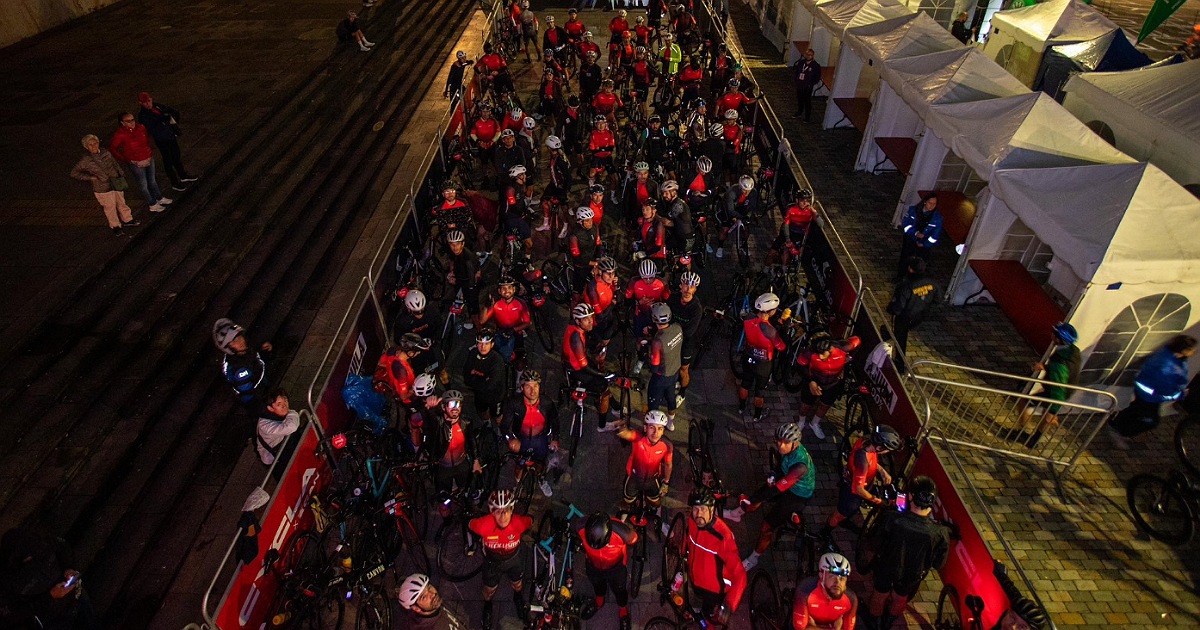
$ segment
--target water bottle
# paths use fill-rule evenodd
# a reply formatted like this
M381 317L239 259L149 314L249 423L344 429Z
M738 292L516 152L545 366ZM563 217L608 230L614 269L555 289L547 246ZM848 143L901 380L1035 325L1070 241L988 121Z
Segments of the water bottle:
M684 576L682 572L677 572L674 578L671 589L671 596L676 606L682 606L684 602L684 599L681 592L684 584Z

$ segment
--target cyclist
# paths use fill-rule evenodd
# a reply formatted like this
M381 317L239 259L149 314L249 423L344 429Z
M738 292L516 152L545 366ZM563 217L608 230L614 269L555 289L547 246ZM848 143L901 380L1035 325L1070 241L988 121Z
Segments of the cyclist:
M405 578L397 592L397 596L401 607L408 613L399 626L412 630L462 630L468 627L468 619L458 611L452 610L446 606L436 587L432 585L429 576L419 573L414 573Z
M566 47L569 43L569 36L564 28L556 25L554 16L549 14L546 18L547 26L543 36L543 41L542 48L552 51L553 58L565 65L569 53ZM547 62L551 58L547 57Z
M594 224L598 226L602 226L604 216L612 217L616 216L615 208L611 200L606 197L604 186L597 184L591 184L588 189L588 197L586 206L592 211Z
M792 627L798 630L809 628L855 630L858 602L857 597L854 592L847 589L847 582L851 572L850 562L839 553L825 553L820 559L818 575L809 577L799 583L795 591L793 604Z
M591 104L596 115L597 119L602 118L611 123L615 124L616 120L615 113L617 109L623 107L623 103L620 98L614 91L615 85L613 79L604 79L600 85L600 92L595 95L591 100Z
M622 428L617 435L620 439L632 443L632 451L627 462L626 471L627 475L623 487L623 501L626 509L636 501L639 492L644 493L650 503L657 506L663 497L667 495L673 468L673 444L664 437L669 418L662 411L653 410L645 414L645 424L644 433L629 427Z
M590 619L604 606L607 593L611 590L619 608L620 630L630 630L631 626L628 607L627 568L628 548L639 540L636 531L624 522L611 518L606 512L596 512L588 517L583 528L577 531L585 556L585 572L593 587L594 605L585 608L582 616L584 620Z
M222 372L226 380L233 389L238 401L247 411L256 414L267 404L262 396L267 392L269 382L266 377L266 366L272 350L272 345L268 342L261 343L257 351L252 352L242 327L228 318L220 318L214 324L212 334L215 345L224 353Z
M590 31L585 31L583 38L577 45L577 52L581 59L586 59L590 58L593 62L597 61L601 53L601 49L599 45L593 41L593 33Z
M432 209L433 223L436 229L436 234L445 234L451 230L458 229L469 234L481 233L476 236L482 236L482 230L477 230L472 212L465 202L457 196L457 188L451 180L447 180L442 185L442 203ZM480 132L486 135L489 132L485 129ZM494 124L495 120L481 119L481 121L487 120ZM478 121L475 129L479 129ZM497 129L495 135L500 134Z
M686 202L679 197L679 186L675 180L667 180L662 184L661 193L662 216L669 226L668 245L671 250L683 254L688 254L693 251L694 235L692 219L690 209Z
M409 333L413 333L421 337L428 338L440 337L444 320L432 305L430 305L424 293L417 289L411 289L405 294L403 302L404 306L393 322L392 334L393 338L398 339ZM414 366L417 371L424 371L418 367Z
M484 43L484 54L476 65L476 70L487 79L486 83L495 95L514 92L515 88L509 74L507 62L502 55L496 53L491 43Z
M490 327L484 327L477 333L475 350L468 353L463 365L463 380L465 385L473 394L474 404L476 413L490 423L497 424L501 417L501 407L507 385L505 381L505 362L498 351L494 351L495 333Z
M436 462L433 475L435 490L440 493L450 493L454 488L467 489L473 476L482 473L482 468L475 441L477 435L469 422L462 418L463 394L457 390L448 390L441 397L441 412L426 429L426 447L432 460ZM448 515L448 510L442 516Z
M404 408L411 408L413 400L413 386L417 376L411 365L412 358L431 347L430 340L415 334L409 333L402 336L398 343L386 351L379 359L374 374L374 390L389 396L392 401L399 401Z
M634 38L637 44L642 47L649 46L650 37L652 33L652 29L644 23L646 22L645 16L639 15L635 19L635 25L633 28Z
M599 396L599 401L597 405L599 429L602 433L618 429L618 423L610 415L611 393L609 389L609 380L612 376L601 373L589 363L587 355L587 335L595 326L595 314L593 308L585 302L581 302L572 309L572 323L568 325L564 334L562 346L562 355L569 388L582 386L590 394Z
M594 121L595 127L589 136L588 149L592 157L588 175L588 182L589 188L595 184L596 175L602 173L611 173L613 168L613 153L615 149L615 139L613 133L608 129L609 121L604 115L597 115ZM596 96L596 100L606 95L602 93Z
M664 160L674 139L673 132L662 124L662 117L658 114L654 114L647 120L646 127L640 134L639 151L650 165L665 169Z
M562 27L566 35L568 42L573 46L577 46L582 40L584 35L587 30L586 26L582 21L578 19L578 10L573 8L568 11L568 19Z
M718 98L716 104L716 114L718 118L724 117L728 111L732 110L740 112L742 107L755 103L758 99L747 96L744 92L740 91L741 83L738 79L734 78L729 80L725 93Z
M500 199L502 206L506 202L510 205L522 201L527 196L528 188L528 182L518 182L513 170L517 167L528 169L532 164L533 153L526 150L525 146L516 142L516 129L503 129L500 136L500 144L494 149L493 164L497 174L497 191L505 195ZM512 195L514 200L509 200L509 186L518 194ZM522 124L517 122L518 127Z
M479 118L472 124L469 137L479 149L482 162L486 164L492 163L494 158L494 147L500 138L501 130L499 122L494 118L490 107L483 107ZM450 182L446 182L448 186L453 186Z
M598 54L596 50L588 50L580 55L584 60L577 73L579 88L579 98L581 102L592 105L594 99L599 93L603 80L603 69L598 66L597 62ZM597 46L589 41L582 45Z
M469 530L480 537L485 560L482 575L484 601L482 627L486 630L492 629L493 606L492 602L502 575L509 579L513 592L513 602L523 616L526 606L522 591L528 544L524 539L533 522L530 516L513 514L517 498L511 489L493 491L488 502L490 513L470 520Z
M758 197L754 190L754 179L746 174L739 178L738 186L730 186L725 195L724 212L718 214L720 226L717 237L718 246L715 254L719 259L725 255L723 246L728 237L730 232L736 229L743 230L739 246L743 248L743 255L748 249L746 242L748 235L743 232L747 229L744 224L747 217L752 215L756 211L758 204Z
M548 201L553 205L560 205L566 202L573 184L570 159L565 151L562 139L555 135L551 135L546 138L545 143L549 151L547 170L549 181L543 192L543 199ZM549 228L548 223L545 228Z
M690 518L687 523L687 536L684 543L687 556L688 582L693 591L698 597L702 614L707 618L721 625L727 624L731 614L737 610L747 582L746 573L741 563L734 534L726 523L716 514L716 499L710 491L701 487L689 496Z
M537 59L541 61L541 48L538 47L538 34L540 25L538 20L534 13L529 9L529 4L527 0L523 0L522 5L522 10L517 19L520 26L522 51L526 54L527 64L532 62L529 52L529 44L533 44L535 52L538 53Z
M588 336L588 346L587 351L596 357L597 370L604 370L607 348L616 331L617 321L617 308L614 304L614 299L619 296L616 273L616 261L610 257L602 257L597 264L597 274L590 278L583 290L582 300L594 310L595 326Z
M786 265L799 256L809 230L816 215L811 203L813 194L807 189L802 189L795 194L794 198L788 201L778 236L772 245L769 254L770 263L779 262Z
M730 146L724 138L725 125L720 122L714 122L709 125L707 135L698 146L694 146L693 151L697 157L708 157L713 164L713 177L719 182L724 182L726 175L726 162L725 155ZM734 171L727 174L732 176Z
M690 381L690 367L696 353L700 327L704 310L703 306L696 296L701 277L693 271L686 271L680 277L678 293L671 294L666 302L671 311L674 322L680 325L683 333L683 342L680 354L679 387L676 402L677 407L683 404Z
M774 449L779 453L778 463L769 476L766 484L754 492L743 504L749 503L745 511L755 511L764 503L770 504L761 527L760 535L754 551L742 562L746 571L752 570L758 563L760 557L771 544L775 531L793 522L803 531L803 524L798 520L812 496L815 489L816 475L811 456L801 442L801 432L795 424L785 423L776 428Z
M723 172L730 177L741 169L741 149L743 137L743 128L738 122L739 115L737 109L730 109L725 112L723 116L719 117L721 129L719 134L713 133L722 140L724 149L721 159Z
M1075 343L1078 339L1078 332L1071 324L1059 322L1051 329L1056 343L1046 363L1036 362L1032 367L1035 373L1044 373L1044 380L1062 384L1074 384L1078 382L1082 354ZM1058 414L1062 405L1030 403L1022 412L1016 429L1003 430L997 434L1001 437L1033 448L1039 443L1044 431L1058 423ZM935 299L939 292L935 285L932 290L920 291L929 284L914 282L908 297L899 301L902 307L897 309L896 322L907 328L922 317L921 304L923 296L932 293ZM1072 393L1068 388L1060 386L1046 387L1042 396L1053 400L1066 401ZM1036 428L1031 434L1026 430L1035 415L1041 416ZM909 265L915 273L925 262L915 258Z
M623 87L626 81L629 77L629 71L636 57L637 47L633 39L633 33L627 30L622 33L620 41L616 50L615 59L610 55L610 76L616 77L616 79Z
M864 500L878 506L883 502L882 498L872 493L870 487L874 485L877 477L885 485L891 484L892 478L888 471L878 464L878 456L899 449L902 443L902 439L899 433L889 425L877 425L871 433L858 439L852 448L840 481L837 506L820 533L821 537L829 538L833 530L859 511Z
M665 262L669 256L667 244L668 227L665 220L657 214L657 205L653 199L647 199L642 205L640 218L637 223L637 247L634 256L636 260L651 259Z
M595 213L589 206L582 206L576 210L577 223L570 229L567 240L569 259L575 275L573 286L576 293L581 293L593 275L598 259L603 254L603 245L598 227L594 221Z
M707 223L712 214L710 206L716 192L716 177L712 174L713 162L709 157L701 155L696 161L696 171L688 184L686 195L691 214L699 224ZM714 251L706 236L708 230L704 230L701 235L705 249L709 254Z
M675 37L670 33L664 33L662 36L662 46L658 54L660 65L659 73L665 77L674 77L682 60L682 52L679 44L675 43Z
M694 55L690 57L688 64L684 66L680 72L679 79L683 87L682 105L687 108L691 108L696 100L700 98L701 83L704 75L702 63L699 56Z
M644 259L639 262L639 278L628 285L625 294L626 301L632 301L634 310L633 324L635 333L638 339L644 339L649 332L651 309L652 305L659 302L663 302L670 297L670 291L663 281L657 277L657 268L653 260ZM634 372L640 372L639 368Z
M493 321L497 331L496 350L506 364L524 355L524 338L526 331L531 325L531 316L529 308L523 299L516 297L516 280L510 276L504 274L498 281L497 292L499 299L494 300L483 312L480 318L480 325Z
M628 12L622 8L618 13L609 23L608 27L610 32L609 55L609 69L611 70L614 66L615 57L625 32L629 30L629 25L627 19Z
M623 194L625 219L628 226L637 226L637 221L641 214L641 210L645 203L656 201L660 194L659 183L650 177L650 164L644 161L638 161L633 164L634 179L626 181Z
M798 364L807 368L807 380L801 388L801 402L797 424L802 431L806 425L819 440L824 440L826 436L820 425L829 409L844 392L844 373L849 361L849 354L860 345L860 340L856 335L838 343L825 332L814 336L810 351L800 353L796 360Z
M440 399L436 396L437 380L432 375L422 374L416 378L412 387L413 401L407 408L407 419L401 423L396 451L404 461L426 460L426 441L425 424L440 413Z
M667 431L674 431L674 418L677 406L676 389L680 367L683 342L683 333L681 325L672 321L672 310L666 303L660 302L651 306L651 321L655 328L648 347L648 361L651 373L647 388L647 413L665 406L667 410Z
M738 390L739 408L744 421L759 421L763 418L765 403L761 392L769 382L773 357L775 352L785 349L786 345L769 320L778 308L780 303L778 296L769 292L757 297L754 303L755 314L743 321L743 329L745 340L744 359L746 363L742 380ZM747 415L747 401L753 397L753 413L752 420Z
M512 398L508 401L505 411L504 433L507 441L509 450L514 453L529 451L533 460L544 470L552 451L558 451L558 409L554 401L540 398L541 376L536 370L526 369L519 377L522 396ZM543 478L539 488L546 497L552 496L553 492L548 480Z
M466 248L464 232L457 230L451 230L446 237L450 251L438 257L442 269L447 270L446 281L454 290L461 291L468 313L473 316L478 315L479 306L478 293L478 282L481 274L479 268L478 259L475 253ZM472 322L468 319L462 324L464 329L469 329L473 327Z
M867 627L890 628L892 619L902 615L908 600L916 593L921 583L931 569L940 570L947 560L949 549L949 534L947 528L930 517L937 500L937 486L928 476L916 476L908 485L909 494L906 509L884 512L879 523L875 548L879 552L873 563L873 586L866 623Z

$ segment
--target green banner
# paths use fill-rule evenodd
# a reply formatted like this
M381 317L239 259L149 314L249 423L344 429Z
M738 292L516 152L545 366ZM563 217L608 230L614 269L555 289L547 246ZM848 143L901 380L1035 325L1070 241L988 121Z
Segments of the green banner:
M1177 10L1187 1L1185 0L1155 0L1150 10L1138 36L1137 41L1139 44L1172 15Z

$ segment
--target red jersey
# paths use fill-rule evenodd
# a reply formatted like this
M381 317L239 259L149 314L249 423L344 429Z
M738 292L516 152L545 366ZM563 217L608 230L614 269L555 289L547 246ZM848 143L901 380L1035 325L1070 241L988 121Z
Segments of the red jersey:
M745 96L742 92L735 90L724 93L717 101L717 109L716 113L718 118L722 118L727 110L734 109L738 109L749 102L749 98Z
M491 53L483 56L478 63L489 73L494 73L499 72L507 67L507 63L501 55L497 53Z
M495 321L497 328L501 330L512 330L521 324L529 324L531 320L530 312L522 300L515 297L511 300L498 299L487 311L489 318Z
M586 58L588 52L595 52L598 56L600 53L600 46L594 42L585 42L587 41L578 43L579 53L581 57Z
M597 114L603 115L607 115L613 112L620 102L619 97L614 93L599 92L592 98L592 104Z
M480 146L485 149L490 148L494 143L496 138L500 131L499 123L491 117L487 119L479 119L474 124L471 132L477 139Z
M375 385L393 393L405 404L412 402L412 389L416 376L407 359L399 351L399 350L384 352L377 364L374 376Z
M786 349L786 345L779 336L773 326L767 321L755 317L751 317L742 322L746 340L747 351L752 358L758 361L767 361L772 359L774 351Z
M588 565L602 571L626 563L628 546L635 544L638 539L637 533L631 528L619 527L614 523L612 532L606 545L598 549L594 549L588 544L585 529L581 528L577 532L582 544L582 548L585 553ZM627 532L625 537L619 534L617 529Z
M626 468L627 475L633 476L641 480L665 478L666 469L672 465L673 455L673 445L664 438L654 445L650 443L649 438L634 430L637 435L632 444L632 450Z
M878 453L866 451L867 438L859 438L853 447L846 468L843 472L843 477L851 486L851 490L857 494L873 483L878 469Z
M800 583L795 592L793 610L793 627L799 629L808 628L810 621L822 628L831 628L838 627L842 630L854 630L856 621L857 597L853 591L847 590L838 599L831 599L825 589L819 585L819 578L810 576Z
M502 130L507 129L511 129L515 134L523 130L522 120L514 120L510 114L503 117Z
M615 140L611 130L592 130L589 142L589 150L593 152L596 157L601 158L610 157L615 146Z
M599 226L602 222L604 211L604 205L603 201L597 202L589 201L588 206L594 213L593 221L594 225Z
M562 354L564 362L573 370L581 370L588 365L586 353L586 332L573 323L566 327L563 339Z
M594 277L589 283L584 292L584 301L590 305L597 315L602 314L612 304L614 296L614 287L598 277Z
M525 407L525 412L521 426L522 437L535 437L542 434L546 426L546 419L540 408L540 405L536 403L532 404L523 399Z
M836 380L840 378L848 360L847 354L839 348L834 347L827 358L823 359L814 353L806 357L802 355L797 361L801 364L807 364L809 370L813 377L821 381Z
M585 24L580 20L575 19L566 21L563 27L569 36L576 39L582 38L587 29Z
M471 520L468 528L481 538L485 555L491 559L503 560L513 557L519 550L523 534L532 528L532 518L526 515L514 514L508 526L504 528L498 528L494 516L487 514Z
M802 206L798 204L793 204L787 210L784 219L784 224L790 233L797 234L804 234L815 217L815 212L811 206Z
M707 194L709 191L708 184L703 173L697 173L696 175L689 185L688 190L695 193L700 193Z
M637 182L635 192L638 203L641 205L651 198L649 190L645 182L641 182Z
M633 81L636 86L648 86L651 80L650 67L648 63L644 60L640 60L633 63L631 67Z
M700 530L693 519L687 518L687 544L688 548L687 562L689 579L695 587L714 593L724 593L726 606L730 612L736 611L745 588L747 580L733 533L724 521L717 517L707 529Z
M649 27L644 24L635 26L633 30L634 34L634 38L637 44L644 47L648 47L649 43L648 42L651 31Z
M639 312L649 308L652 303L665 301L670 294L669 290L661 279L655 278L648 280L639 278L629 285L625 295L626 299L636 299Z
M466 449L466 441L461 422L448 423L450 433L450 437L445 454L440 463L444 466L452 466L457 465L463 462L467 456Z
M624 18L617 16L612 19L609 24L609 29L613 39L619 41L623 33L629 29L628 21Z
M703 77L703 69L700 68L694 69L689 65L683 67L678 78L684 83L699 83Z
M656 216L650 219L639 217L638 222L640 239L642 246L642 250L648 258L661 260L666 258L667 253L665 248L666 230Z
M722 130L722 138L727 141L735 144L735 148L740 149L740 145L741 127L735 123L733 124L724 124Z

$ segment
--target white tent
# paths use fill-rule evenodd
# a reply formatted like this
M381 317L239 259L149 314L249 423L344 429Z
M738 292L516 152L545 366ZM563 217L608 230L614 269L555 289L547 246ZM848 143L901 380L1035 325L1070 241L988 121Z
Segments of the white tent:
M1036 5L996 13L991 20L991 30L984 48L985 53L1028 86L1032 87L1040 67L1045 49L1050 46L1074 43L1095 39L1118 29L1117 25L1081 0L1050 0Z
M815 60L824 67L836 66L837 60L837 52L841 45L841 37L847 23L868 0L800 0L796 4L792 28L791 39L795 41L809 41L809 48L813 49ZM790 64L795 59L787 59Z
M1109 73L1084 73L1073 76L1066 84L1063 106L1082 121L1103 134L1111 133L1110 140L1121 150L1137 159L1149 161L1195 193L1200 187L1200 62L1185 62L1172 65Z
M847 46L843 41L838 57L829 103L826 108L823 128L827 129L839 125L844 114L834 102L835 98L865 98L874 91L879 77L873 70L863 72L865 60L855 54L844 54ZM849 34L853 29L911 15L915 12L898 0L868 0L847 20L848 7L836 2L817 5L818 18L833 31L841 24L844 33Z

